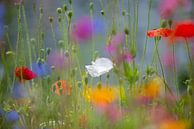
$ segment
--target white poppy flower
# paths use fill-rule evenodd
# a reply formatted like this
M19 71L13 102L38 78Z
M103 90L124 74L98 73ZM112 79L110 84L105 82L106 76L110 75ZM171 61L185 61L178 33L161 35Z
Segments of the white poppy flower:
M110 59L106 58L99 58L95 60L95 62L92 61L92 65L86 65L85 67L90 75L93 77L97 77L101 76L101 75L106 73L110 71L113 67L113 63Z

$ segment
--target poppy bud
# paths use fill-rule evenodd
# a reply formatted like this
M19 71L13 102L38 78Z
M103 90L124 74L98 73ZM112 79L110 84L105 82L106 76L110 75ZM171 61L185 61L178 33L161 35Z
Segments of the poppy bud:
M129 30L126 28L125 27L124 32L127 36L129 34Z
M31 38L30 41L32 44L35 44L36 40L33 38Z
M101 15L103 15L104 17L105 12L104 14L104 10L101 10Z
M166 20L162 20L161 25L162 28L166 28L167 26L167 21Z
M57 8L57 13L60 14L62 13L62 8Z
M51 48L46 48L47 55L49 55L51 51Z
M68 11L68 15L69 19L71 19L73 15L73 12L72 11Z
M124 16L126 15L126 11L124 9L122 12L123 17Z
M64 3L63 8L66 13L67 9L68 9L66 4L65 5Z
M53 21L53 17L51 16L49 16L49 22L52 23Z

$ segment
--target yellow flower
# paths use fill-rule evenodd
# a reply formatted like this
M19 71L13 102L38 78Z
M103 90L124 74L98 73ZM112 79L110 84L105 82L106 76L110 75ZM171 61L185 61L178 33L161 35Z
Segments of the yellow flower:
M113 102L117 99L117 90L115 88L103 86L102 87L98 88L100 87L96 87L92 89L93 88L87 88L84 95L87 100L93 104L97 106L107 106L107 105L112 103Z
M159 129L188 129L188 123L184 121L168 121L166 122L165 122L161 124Z

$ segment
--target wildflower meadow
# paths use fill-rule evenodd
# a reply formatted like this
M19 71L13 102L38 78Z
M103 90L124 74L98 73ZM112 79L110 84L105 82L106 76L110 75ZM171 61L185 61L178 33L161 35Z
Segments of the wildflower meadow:
M194 28L194 0L0 0L0 129L194 129Z

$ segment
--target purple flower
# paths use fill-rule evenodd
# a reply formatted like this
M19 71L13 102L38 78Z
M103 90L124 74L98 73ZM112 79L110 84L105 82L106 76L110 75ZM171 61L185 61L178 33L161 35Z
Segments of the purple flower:
M71 37L74 41L79 42L84 42L91 39L92 37L93 32L93 28L92 25L93 27L92 20L91 21L90 17L87 17L85 16L83 17L82 17L74 23L74 24L71 29Z
M12 90L12 97L15 99L27 98L28 96L27 90L25 88L22 84L18 84L14 85L14 86Z
M11 111L5 114L7 115L5 117L8 122L14 122L18 121L20 116L19 115L16 111Z
M33 63L32 66L32 71L33 71L40 77L46 76L47 75L51 73L51 71L52 71L50 66L46 63Z
M69 66L69 57L63 53L61 53L56 51L52 53L48 56L48 60L47 60L49 65L52 66L53 66L57 69L61 69L65 68Z

